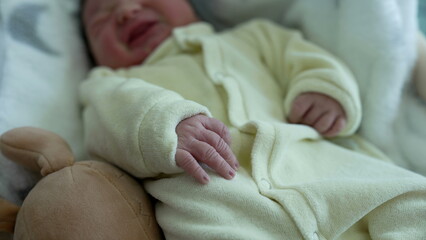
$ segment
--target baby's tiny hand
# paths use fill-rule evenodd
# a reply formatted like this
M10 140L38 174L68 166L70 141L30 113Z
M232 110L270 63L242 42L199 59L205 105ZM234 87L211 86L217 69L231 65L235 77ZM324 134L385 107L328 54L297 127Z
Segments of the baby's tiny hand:
M237 160L230 147L231 138L227 127L219 120L202 115L197 115L181 121L175 129L178 136L178 144L175 158L177 165L183 169L189 174L193 176L199 182L206 185L209 181L209 176L200 165L202 162L217 172L226 179L232 179L235 175L239 165Z
M310 93L304 93L298 96L294 101L288 119L290 123L306 124L316 129L321 134L326 137L334 137L346 126L346 116L341 104L332 98L320 93L308 92Z

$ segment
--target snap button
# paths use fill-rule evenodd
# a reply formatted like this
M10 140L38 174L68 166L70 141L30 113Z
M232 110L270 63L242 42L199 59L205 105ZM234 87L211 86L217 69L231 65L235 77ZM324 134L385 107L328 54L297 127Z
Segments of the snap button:
M271 189L271 185L269 181L267 179L263 178L262 178L260 183L261 187L261 188L266 189Z
M312 238L312 240L320 240L319 236L317 232L314 232Z

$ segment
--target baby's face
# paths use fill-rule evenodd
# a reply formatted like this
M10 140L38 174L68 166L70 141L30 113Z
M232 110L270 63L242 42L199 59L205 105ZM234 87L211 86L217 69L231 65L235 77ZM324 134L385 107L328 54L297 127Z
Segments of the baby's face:
M158 46L170 35L173 28L186 25L198 20L187 0L86 0L83 9L83 21L92 53L98 65L107 66L113 68L127 67L142 63L153 51Z

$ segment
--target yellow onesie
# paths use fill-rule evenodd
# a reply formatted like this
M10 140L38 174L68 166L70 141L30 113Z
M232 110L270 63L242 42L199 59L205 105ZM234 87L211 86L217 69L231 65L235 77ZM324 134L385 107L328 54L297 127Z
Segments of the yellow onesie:
M146 190L157 199L156 210L157 219L167 239L242 239L274 240L323 239L365 240L370 239L415 240L426 239L426 178L398 167L389 162L371 157L381 155L357 136L349 138L357 129L361 120L361 109L357 86L350 72L335 58L321 49L303 40L298 32L287 30L264 20L254 20L234 29L221 33L215 33L209 24L199 23L176 29L171 37L160 46L142 65L114 71L103 67L95 69L81 87L81 97L84 109L86 147L94 157L116 164L138 178L143 178ZM201 185L176 165L174 159L177 143L175 128L180 121L195 114L203 114L217 118L229 127L232 137L232 148L242 166L233 180L226 180L208 169L211 179L209 184ZM345 147L324 139L311 127L285 123L292 102L300 93L313 91L328 95L340 102L347 115L347 125L336 142L352 143L353 147Z

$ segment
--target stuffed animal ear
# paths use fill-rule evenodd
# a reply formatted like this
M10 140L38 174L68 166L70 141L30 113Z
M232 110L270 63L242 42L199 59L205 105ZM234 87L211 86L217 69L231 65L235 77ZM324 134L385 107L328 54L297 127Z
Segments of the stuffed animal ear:
M0 198L0 232L6 232L13 233L17 214L18 214L19 208L19 207L5 200Z
M74 157L68 144L61 137L54 133L42 129L31 127L22 127L13 129L3 134L0 140L0 150L7 158L20 164L33 171L39 171L43 177L44 176L68 166L71 166L74 162Z

